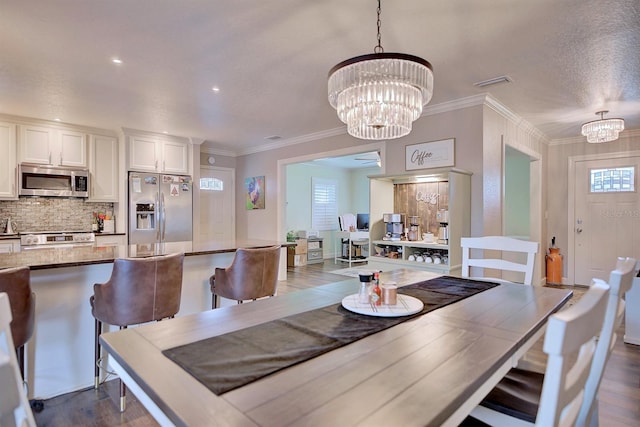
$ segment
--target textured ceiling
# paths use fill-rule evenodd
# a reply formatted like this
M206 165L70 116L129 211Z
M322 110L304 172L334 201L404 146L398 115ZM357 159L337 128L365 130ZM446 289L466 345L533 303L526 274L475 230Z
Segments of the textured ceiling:
M183 0L0 0L0 113L39 118L110 129L124 127L204 139L208 146L242 153L270 142L264 138L276 135L286 140L342 127L327 99L326 73L334 64L353 56L372 52L376 43L375 2L371 0L277 0ZM624 117L627 129L640 129L640 2L636 0L398 0L382 2L382 45L388 53L396 51L424 57L434 65L435 84L431 106L487 92L552 139L579 136L581 123L595 119L595 111L608 108L610 117ZM514 81L479 90L472 83L506 74ZM109 61L116 56L125 62L117 67ZM219 93L212 92L213 85L221 88Z

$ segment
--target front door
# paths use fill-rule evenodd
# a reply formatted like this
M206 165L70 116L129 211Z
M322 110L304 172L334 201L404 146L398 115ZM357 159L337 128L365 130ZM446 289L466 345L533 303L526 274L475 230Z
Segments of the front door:
M201 170L200 193L200 236L195 236L197 240L206 241L212 241L229 240L235 238L235 218L234 183L233 177L234 173L233 169L217 168L202 166Z
M640 157L617 157L605 159L577 161L575 165L575 204L573 224L574 242L575 270L574 275L576 284L589 285L593 277L608 280L609 273L615 266L617 256L630 256L640 260L640 197L638 197L638 175L640 171Z

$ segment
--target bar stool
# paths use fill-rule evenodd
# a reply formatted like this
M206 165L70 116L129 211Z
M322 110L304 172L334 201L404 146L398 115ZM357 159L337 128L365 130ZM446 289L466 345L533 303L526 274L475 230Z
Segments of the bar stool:
M31 337L34 329L35 311L35 293L32 292L30 285L30 271L28 267L19 267L0 270L0 292L4 292L8 294L12 313L11 330L22 377L24 380L24 370L25 366L24 353L24 346Z
M95 389L99 386L101 351L99 336L102 332L102 323L119 326L122 330L132 325L174 317L180 308L184 253L179 253L160 256L144 258L115 259L111 277L106 283L94 285L94 295L89 298L95 320L95 374L94 383ZM125 387L120 379L120 411L124 412L126 406Z
M215 272L210 278L212 297L212 309L217 308L217 296L234 300L240 304L244 300L253 300L263 297L275 295L277 283L280 253L280 246L272 246L264 248L248 249L241 248L237 249L232 264L226 268L215 268Z

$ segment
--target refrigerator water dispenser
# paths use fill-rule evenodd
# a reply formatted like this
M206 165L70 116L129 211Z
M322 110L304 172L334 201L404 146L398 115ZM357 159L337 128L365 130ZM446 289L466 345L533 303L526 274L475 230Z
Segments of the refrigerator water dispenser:
M143 204L139 203L136 206L136 228L140 230L150 230L155 229L155 208L153 203L147 203Z

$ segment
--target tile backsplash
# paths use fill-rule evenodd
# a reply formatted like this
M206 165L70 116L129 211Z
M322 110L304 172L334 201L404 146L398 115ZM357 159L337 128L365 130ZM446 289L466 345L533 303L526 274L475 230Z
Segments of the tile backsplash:
M66 198L23 197L17 200L5 201L0 201L0 232L4 231L7 218L11 218L15 231L19 232L32 231L90 231L92 223L92 213L100 211L114 211L114 203L86 202L82 199Z

